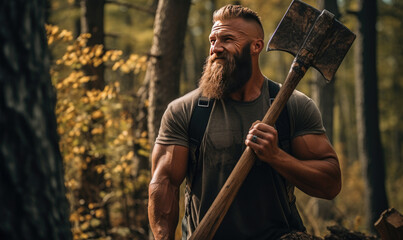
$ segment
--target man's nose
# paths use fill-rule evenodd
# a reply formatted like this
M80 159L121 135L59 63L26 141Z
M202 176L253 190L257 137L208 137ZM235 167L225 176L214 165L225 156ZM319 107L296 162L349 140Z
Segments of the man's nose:
M218 53L220 53L224 51L224 49L220 42L216 41L211 47L211 54Z

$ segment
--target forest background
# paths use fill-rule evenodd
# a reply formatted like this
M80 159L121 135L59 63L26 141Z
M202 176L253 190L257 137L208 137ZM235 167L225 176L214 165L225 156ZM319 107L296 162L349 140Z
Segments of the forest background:
M56 184L43 178L43 187L37 180L45 170L37 171L40 161L27 162L29 158L22 157L27 150L11 145L19 155L13 158L6 154L7 143L12 143L8 130L20 133L10 126L6 131L7 108L1 113L2 139L2 177L1 194L7 194L8 184L16 186L17 194L2 202L0 210L8 223L0 227L0 237L13 228L15 236L33 231L39 236L47 236L46 225L63 224L70 230L57 232L69 239L151 239L147 215L148 185L150 178L149 156L162 112L171 100L196 88L209 48L208 36L211 29L213 11L228 3L241 4L257 11L262 18L266 44L291 1L245 0L241 1L201 0L185 1L151 0L49 0L38 3L46 2L42 17L46 23L47 45L40 48L49 49L50 62L46 62L57 98L54 111L57 123L58 143L56 155L59 150L63 166L56 164L62 171L48 171L56 175L61 173L65 188L56 189L63 195L55 201L61 204L53 211L62 211L55 222L49 223L37 216L45 207L36 198L34 183L48 195L46 184ZM324 87L316 70L310 69L297 88L314 99L321 109L328 136L338 153L343 175L343 187L341 193L332 201L319 200L297 191L298 207L309 232L318 236L327 234L326 226L338 224L353 230L374 233L373 224L381 212L389 207L403 211L403 194L399 191L403 185L402 144L403 125L399 121L403 116L401 108L403 88L402 65L403 59L402 34L403 0L360 1L356 0L312 1L305 2L320 9L324 7L334 13L339 20L357 34L358 38L344 60L332 82ZM260 62L263 73L274 81L283 82L293 57L281 52L262 52ZM3 101L2 108L6 106L8 85L2 85ZM14 165L23 167L24 171L13 176ZM169 60L169 69L163 69L161 62ZM24 236L7 239L31 239ZM68 215L69 223L60 220ZM181 217L183 213L183 199L181 199ZM40 223L43 227L35 229L34 225ZM24 201L16 200L19 196L24 196ZM178 240L181 232L179 227L177 233ZM63 201L64 192L68 202ZM34 7L32 11L42 12ZM69 205L67 213L62 212Z

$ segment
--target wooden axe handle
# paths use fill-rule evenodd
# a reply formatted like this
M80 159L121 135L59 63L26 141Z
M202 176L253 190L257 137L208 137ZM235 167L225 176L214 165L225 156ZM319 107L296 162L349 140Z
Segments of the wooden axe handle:
M212 239L234 199L239 189L255 162L255 153L248 147L247 147L222 188L204 217L190 238L193 240L207 240ZM294 61L286 79L272 105L265 115L262 121L264 123L274 126L275 123L286 103L299 82L306 72L307 68L303 67L296 61Z

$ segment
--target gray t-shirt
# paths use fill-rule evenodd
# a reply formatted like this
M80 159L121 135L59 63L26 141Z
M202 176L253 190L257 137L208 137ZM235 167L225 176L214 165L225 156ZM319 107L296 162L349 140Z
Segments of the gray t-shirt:
M268 88L268 79L263 83L261 96L250 102L241 102L228 99L223 99L215 101L200 149L197 171L194 178L192 193L186 197L191 197L191 201L187 201L189 211L188 224L189 231L193 232L212 203L245 149L244 141L252 123L263 118L270 104L270 98ZM217 231L214 239L274 239L289 231L293 228L289 221L289 210L283 197L286 190L277 172L266 163L257 160L241 187L222 223ZM202 93L197 89L170 103L162 119L159 135L156 140L157 144L179 145L189 147L188 128L191 115L193 108ZM294 91L287 104L290 121L290 134L291 138L307 134L321 134L325 132L322 122L320 112L312 100L298 91ZM192 169L193 158L190 152L189 169Z

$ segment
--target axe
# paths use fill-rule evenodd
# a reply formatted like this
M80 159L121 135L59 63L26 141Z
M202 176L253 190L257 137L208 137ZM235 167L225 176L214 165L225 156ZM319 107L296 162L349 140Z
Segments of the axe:
M292 93L310 66L316 68L324 77L327 81L331 80L353 42L356 35L335 19L333 14L326 10L320 11L298 0L294 0L289 7L270 40L267 47L267 51L276 50L282 50L293 54L295 57L285 81L273 103L263 118L262 122L273 126ZM247 147L211 206L190 238L194 240L201 240L212 239L234 199L239 189L255 162L256 154L248 147Z

